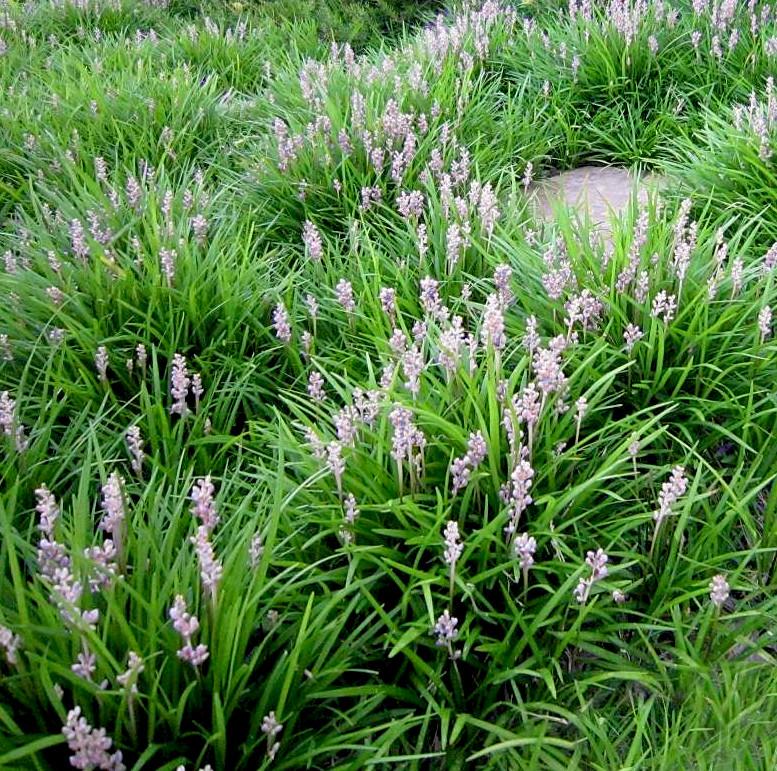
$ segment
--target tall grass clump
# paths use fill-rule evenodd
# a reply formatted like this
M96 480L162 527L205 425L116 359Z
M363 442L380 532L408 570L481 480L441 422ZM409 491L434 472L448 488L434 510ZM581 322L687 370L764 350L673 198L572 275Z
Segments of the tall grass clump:
M6 309L0 323L0 767L114 769L399 768L770 768L777 757L774 659L777 435L776 238L771 217L774 21L768 5L617 3L522 9L491 1L457 7L389 46L322 45L313 21L297 30L256 9L77 3L8 9L0 33L0 85L7 96L0 154L0 285ZM672 174L666 194L633 201L607 236L590 221L558 210L552 222L536 220L530 199L535 180L553 168L595 162L638 164Z
M777 241L777 222L774 217L771 194L775 180L775 175L772 157L774 150L774 124L777 111L774 89L774 79L771 75L761 87L752 91L747 99L708 113L704 127L676 146L674 155L666 164L678 180L682 189L704 191L722 227L733 219L750 223L754 237L762 248L766 250Z

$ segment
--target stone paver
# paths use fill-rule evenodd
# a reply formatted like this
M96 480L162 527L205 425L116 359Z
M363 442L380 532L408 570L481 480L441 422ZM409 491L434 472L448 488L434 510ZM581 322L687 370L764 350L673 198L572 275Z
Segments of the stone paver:
M635 191L641 204L647 200L649 191L660 186L660 179L654 175L637 176L623 167L607 167L583 166L536 182L528 191L539 217L548 220L553 218L554 207L563 204L578 211L582 219L588 214L592 223L605 240L609 240L612 228L611 217L622 215Z

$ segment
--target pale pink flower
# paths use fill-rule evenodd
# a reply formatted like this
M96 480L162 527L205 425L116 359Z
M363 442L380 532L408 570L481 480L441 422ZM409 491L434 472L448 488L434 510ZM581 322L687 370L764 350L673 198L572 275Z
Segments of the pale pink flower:
M593 584L609 575L607 566L608 558L607 554L600 548L595 551L588 551L586 557L586 564L591 568L591 574L586 578L581 579L574 591L575 598L580 604L584 604L588 599Z
M257 570L264 553L264 545L261 533L257 532L252 537L249 547L249 563L252 570Z
M414 423L412 411L397 404L389 414L389 420L393 428L392 447L391 454L397 464L400 475L400 487L402 476L402 464L406 461L409 466L412 482L414 471L420 475L423 468L423 456L427 441L425 435Z
M522 341L522 346L526 349L531 357L540 344L540 337L537 331L537 321L536 316L532 315L527 318L526 325L526 329Z
M344 503L345 512L344 515L344 520L347 525L352 526L354 525L359 515L359 510L357 507L356 499L350 492L346 497Z
M203 644L192 646L191 639L197 632L200 626L197 617L188 613L186 602L183 595L176 595L175 601L169 612L170 618L173 622L173 627L183 639L184 645L176 652L179 658L196 668L208 658L209 654L207 646Z
M90 591L94 593L111 585L119 569L116 563L119 555L112 539L106 538L102 544L84 549L84 557L91 563L88 576Z
M55 306L61 306L65 299L65 295L61 289L55 286L50 286L45 289L47 295Z
M77 706L68 712L66 723L62 728L62 732L66 739L71 752L70 765L78 769L100 769L106 771L125 771L125 766L122 761L122 753L118 751L110 753L113 743L112 739L107 736L105 729L94 729L81 714L81 708Z
M54 496L44 484L35 490L37 501L36 510L40 516L38 528L45 536L52 537L54 533L54 529L60 513Z
M200 213L191 218L190 225L193 232L196 244L200 246L204 245L206 241L208 232L208 221L202 213Z
M223 574L223 567L221 561L216 558L210 536L211 529L202 524L197 530L197 534L190 539L195 548L199 564L201 581L204 590L215 606L218 586Z
M107 376L108 360L108 352L106 346L99 346L95 355L95 365L101 382L106 383L108 382Z
M718 609L722 608L729 597L730 591L730 587L724 575L719 574L714 576L709 585L711 602Z
M20 453L24 452L28 446L28 441L25 436L24 427L18 420L16 414L16 401L11 398L8 391L3 391L0 395L0 432L9 437L13 437L16 450Z
M355 441L358 435L358 422L360 418L357 409L352 405L346 405L335 415L334 422L338 439L344 446L355 446Z
M764 261L762 267L763 274L767 274L774 270L777 266L777 242L775 242L770 247L764 257Z
M542 405L540 395L534 382L530 382L523 390L519 398L513 397L513 408L520 423L525 423L528 427L531 439L533 428L538 422Z
M305 300L311 319L316 320L318 313L318 302L315 296L311 294L307 294Z
M188 413L188 409L186 401L191 383L189 376L185 357L180 354L176 353L173 358L170 391L174 401L170 409L170 414L177 414L184 418Z
M624 293L635 279L640 265L642 250L647 241L649 225L649 212L645 209L641 209L637 220L634 227L634 231L629 251L627 263L618 275L616 283L616 290L620 293Z
M732 298L739 293L742 287L743 280L744 264L742 258L738 258L733 261L731 269L732 294Z
M463 252L467 245L467 239L464 233L462 226L456 222L452 222L448 227L446 234L446 263L449 272L452 272L461 257Z
M262 719L261 729L262 733L267 737L267 756L270 761L274 760L280 747L280 743L275 739L283 728L283 724L278 721L273 710Z
M303 229L302 238L306 251L308 257L314 262L321 262L324 249L321 235L316 226L310 220L306 220Z
M691 199L687 198L681 203L678 219L674 228L674 238L672 258L672 266L681 287L690 264L690 259L696 245L697 233L697 223L689 221L689 216L692 205Z
M643 270L639 274L634 292L634 296L637 302L641 304L644 303L648 296L650 287L650 275L647 270Z
M42 576L49 581L53 581L56 572L61 569L68 570L70 566L70 559L64 546L55 540L55 528L60 512L55 498L44 485L35 490L37 501L36 510L40 517L38 527L41 534L41 538L38 543L37 557L38 567Z
M504 529L508 543L513 539L522 513L533 501L530 491L532 485L535 472L528 460L528 449L522 446L517 449L518 460L511 474L509 483L504 488L504 500L507 506L508 522Z
M436 645L439 647L444 647L448 649L450 658L455 659L460 656L460 652L454 650L452 646L453 642L458 636L458 619L451 616L449 610L446 609L441 616L439 616L433 630L433 634L436 635Z
M70 232L71 247L73 255L85 263L90 255L90 250L87 244L83 224L77 219L73 219L70 224L69 232Z
M627 451L632 460L633 468L635 477L637 474L637 456L639 452L640 448L640 443L636 434L632 434L633 439L628 446Z
M449 326L441 332L438 340L439 348L437 356L437 361L446 371L449 378L453 375L459 366L461 355L461 351L465 343L465 334L463 330L463 321L462 316L454 316Z
M345 468L345 461L342 456L342 444L336 441L332 441L326 446L327 460L327 465L330 471L335 478L338 494L342 495L342 480Z
M423 215L424 205L424 196L420 191L415 190L401 193L397 198L397 207L400 214L407 219L418 219Z
M138 688L137 683L139 676L145 669L142 658L134 651L130 650L128 656L127 670L116 677L117 681L123 691L134 695L138 693Z
M308 330L304 330L301 335L301 340L303 348L302 356L303 360L308 360L310 356L312 350L313 342L313 336Z
M147 363L147 352L145 347L141 342L136 347L136 354L137 362L141 369L145 370Z
M199 373L193 373L191 381L191 392L195 399L195 412L199 412L200 401L204 393L204 389L201 376Z
M353 403L361 420L368 426L372 428L375 426L381 407L383 396L382 391L373 389L365 392L358 388L353 389Z
M765 305L758 314L758 325L762 342L771 336L772 318L773 317L771 306Z
M21 638L5 626L0 625L0 647L4 652L6 660L9 665L14 666L18 663L18 650L21 645Z
M470 480L471 471L477 469L487 455L487 446L485 440L480 431L470 434L467 453L463 457L454 459L450 468L452 479L452 491L454 495L468 484Z
M575 284L575 276L566 252L566 245L560 239L555 246L551 246L546 252L543 257L546 265L546 269L542 277L542 282L548 296L552 300L560 299L568 286Z
M454 495L461 489L467 486L470 480L471 471L470 467L467 463L465 458L456 458L451 462L450 470L452 481L452 491Z
M9 339L7 334L0 334L0 359L5 362L9 362L13 361L13 355Z
M314 401L323 402L326 398L326 394L324 388L324 380L320 372L313 370L309 376L307 389L310 396Z
M443 556L445 562L450 568L451 575L455 574L455 567L457 562L463 551L458 525L455 521L449 521L446 525L443 533L445 548Z
M482 229L486 236L490 238L493 234L496 222L500 218L500 213L497 207L498 201L497 197L489 183L482 185L474 179L470 184L469 197L471 207L476 210Z
M422 264L428 251L428 235L426 226L423 222L416 227L419 258L419 262Z
M345 279L340 279L335 289L336 297L339 302L348 314L352 314L355 310L356 307L354 297L353 288L351 282Z
M124 522L126 516L123 486L125 481L117 472L113 472L109 477L106 483L102 488L102 498L101 507L104 513L99 528L111 534L112 539L118 553L122 554Z
M394 353L400 356L407 350L408 340L404 332L400 328L395 328L392 333L391 337L389 339L389 346Z
M94 158L95 178L99 181L104 183L107 182L107 175L108 173L106 161L103 157L98 156Z
M580 293L571 295L569 299L564 305L567 315L566 322L568 329L568 336L571 336L572 328L574 324L579 322L584 330L595 328L603 310L603 303L597 298L587 289L583 289Z
M83 611L78 607L83 594L83 585L72 573L69 557L65 563L52 569L49 581L51 588L51 598L66 623L81 630L94 630L99 619L99 609Z
M472 468L477 468L485 458L487 454L487 446L485 440L480 431L470 434L468 441L468 450L466 456L468 462Z
M220 518L216 508L214 496L215 494L215 487L211 479L210 475L205 477L198 479L193 486L190 495L190 499L193 504L190 509L191 514L210 532L218 525Z
M658 528L665 518L672 513L672 507L687 490L688 480L683 466L678 465L673 468L669 480L663 483L658 498L658 509L653 513L653 518L656 523L656 528Z
M382 287L380 290L379 297L383 311L387 314L392 325L395 323L397 310L396 301L396 293L395 289L387 287Z
M494 271L494 280L500 301L505 308L513 301L513 295L510 286L513 270L508 264L499 264Z
M503 307L497 294L492 294L488 296L482 322L481 331L481 338L483 345L487 347L490 345L497 351L501 350L506 344L506 338L503 311Z
M668 324L674 316L677 307L675 295L669 295L665 290L661 290L653 299L651 311L651 316L655 318L662 316L665 324Z
M142 467L145 456L143 446L144 445L139 426L135 425L130 427L126 433L126 438L127 446L129 450L131 458L130 464L133 471L137 476L142 476Z
M175 276L177 256L176 250L162 248L160 251L160 261L163 273L168 287L172 286Z
M427 276L420 281L420 291L419 298L422 306L426 314L440 321L444 321L448 319L449 312L442 302L439 292L439 281Z
M86 649L77 655L75 663L71 665L71 671L79 677L89 682L93 682L93 676L96 671L96 657L90 650Z
M533 181L533 165L530 160L526 165L523 176L522 181L523 186L525 191L528 191L528 189L531 185Z
M418 397L420 390L420 378L425 366L423 355L417 346L415 344L402 355L401 361L403 373L406 379L405 386L411 393L414 399Z
M519 561L519 565L523 571L527 571L534 563L534 556L537 546L536 540L525 532L515 538L514 545L514 552Z
M560 354L558 347L550 344L547 348L538 348L535 352L533 358L533 365L537 385L544 398L553 392L563 393L567 383L567 379L563 372Z
M630 353L636 344L644 335L641 329L636 325L629 323L624 332L624 336L626 351Z
M279 301L273 312L273 325L275 329L277 338L286 344L290 343L292 338L292 333L287 310L283 302Z

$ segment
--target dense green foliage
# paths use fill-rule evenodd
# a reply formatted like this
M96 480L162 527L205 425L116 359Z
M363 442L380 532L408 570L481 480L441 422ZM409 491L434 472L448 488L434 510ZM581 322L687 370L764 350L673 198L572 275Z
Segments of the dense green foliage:
M420 28L401 31L401 21L426 19L411 3L249 3L209 7L89 1L4 8L0 17L0 283L5 309L0 321L0 769L111 768L151 769L364 768L773 768L777 762L775 685L777 404L775 158L777 22L761 7L614 3L606 8L464 6ZM590 162L627 164L669 175L663 196L630 208L606 246L595 228L561 210L550 224L534 219L529 178ZM113 740L109 750L78 724L73 708ZM174 615L178 595L200 622L198 631Z

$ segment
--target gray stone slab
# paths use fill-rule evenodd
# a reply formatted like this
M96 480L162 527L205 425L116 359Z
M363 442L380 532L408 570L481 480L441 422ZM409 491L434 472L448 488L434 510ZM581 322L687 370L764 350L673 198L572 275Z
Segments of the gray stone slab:
M528 193L537 216L546 220L553 220L556 207L565 206L572 210L584 220L588 217L595 229L606 241L611 234L613 217L620 217L630 204L632 196L636 195L640 203L646 203L650 192L661 188L661 179L655 175L638 175L622 167L608 167L584 166L540 180L530 186Z

